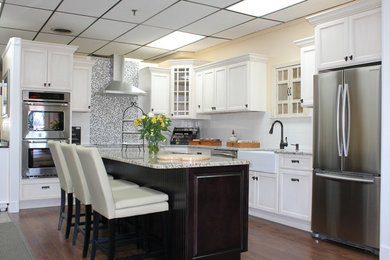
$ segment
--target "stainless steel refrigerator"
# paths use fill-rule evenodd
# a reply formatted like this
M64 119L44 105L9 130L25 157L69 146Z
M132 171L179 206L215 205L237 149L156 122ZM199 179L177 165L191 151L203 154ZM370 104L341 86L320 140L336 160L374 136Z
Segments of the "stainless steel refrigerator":
M381 144L381 65L376 65L321 73L314 76L313 145L313 169L312 228L313 236L332 240L363 248L378 254L379 242L380 183L381 170L380 166Z

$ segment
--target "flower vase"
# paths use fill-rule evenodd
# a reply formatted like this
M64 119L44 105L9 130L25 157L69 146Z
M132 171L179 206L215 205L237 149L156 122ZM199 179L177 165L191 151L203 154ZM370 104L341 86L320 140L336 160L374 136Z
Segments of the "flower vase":
M160 142L156 141L149 140L148 143L148 147L149 157L153 157L152 158L156 157L158 152L159 152L159 143Z

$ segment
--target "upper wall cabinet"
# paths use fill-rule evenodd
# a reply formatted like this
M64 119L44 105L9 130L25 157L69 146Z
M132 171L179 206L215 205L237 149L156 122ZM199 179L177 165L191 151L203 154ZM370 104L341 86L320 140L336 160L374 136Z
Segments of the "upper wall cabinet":
M309 17L308 20L315 25L315 38L316 60L318 70L356 65L370 62L381 61L381 16L380 1L374 0L369 1L364 0L356 3Z
M73 54L78 47L55 44L49 44L37 42L23 41L22 43L21 66L21 88L31 89L62 90L66 90L70 91L72 88Z
M73 62L73 66L72 89L72 111L77 112L90 112L91 88L92 67L94 62L89 59L75 58Z
M140 105L145 111L143 112L147 113L150 111L156 114L170 114L169 90L170 70L162 68L147 67L140 70L139 75L139 87L148 93L147 96L140 96L139 99Z
M294 42L300 48L301 70L301 89L300 93L301 101L301 107L313 107L313 75L316 73L315 54L314 37L310 37L304 39L298 40Z
M196 111L199 113L216 113L246 111L264 111L267 109L266 80L266 63L267 59L264 56L251 54L241 56L204 65L196 68L197 84L202 84L202 88L197 86L197 91L201 91L202 94L197 95L196 103L197 107Z

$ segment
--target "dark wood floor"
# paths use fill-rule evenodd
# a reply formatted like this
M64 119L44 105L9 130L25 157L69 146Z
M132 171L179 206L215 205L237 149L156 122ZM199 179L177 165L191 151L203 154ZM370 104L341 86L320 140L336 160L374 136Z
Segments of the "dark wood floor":
M378 259L378 257L366 252L337 244L313 239L309 233L260 219L250 217L249 222L249 251L242 254L242 260L334 260L365 260ZM76 246L71 246L71 239L67 240L64 239L64 225L61 231L57 231L58 215L59 207L52 207L50 208L33 209L23 210L17 214L10 214L11 219L19 225L30 245L34 253L39 260L81 259L82 241L82 237L80 234ZM132 248L124 250L123 247L119 253L121 255L135 249ZM105 257L102 253L98 252L96 260L105 259Z

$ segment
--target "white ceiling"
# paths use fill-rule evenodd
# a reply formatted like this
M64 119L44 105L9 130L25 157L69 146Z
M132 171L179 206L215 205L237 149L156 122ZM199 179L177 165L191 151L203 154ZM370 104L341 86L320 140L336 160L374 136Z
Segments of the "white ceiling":
M122 54L129 58L134 58L150 60L180 51L194 52L244 36L270 27L315 13L344 3L351 2L351 0L308 0L276 12L260 17L250 16L227 10L226 8L243 0L4 0L4 4L0 19L0 53L4 49L10 37L19 37L24 39L80 46L77 53L85 55L101 55ZM148 47L146 45L176 30L202 35L206 37L196 42L172 51ZM51 28L65 28L73 31L69 34L60 34L53 32ZM133 16L133 10L137 10Z

